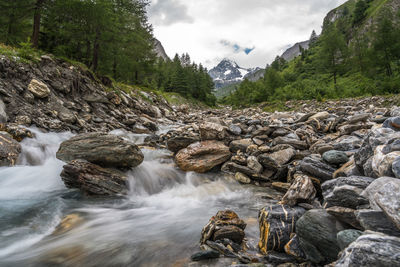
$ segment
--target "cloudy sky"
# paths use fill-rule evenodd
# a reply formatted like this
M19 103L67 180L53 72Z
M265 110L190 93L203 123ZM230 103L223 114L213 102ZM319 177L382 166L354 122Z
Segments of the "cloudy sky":
M214 66L224 58L234 59L241 67L265 67L266 63L270 63L275 57L296 42L307 40L314 28L318 34L321 30L322 21L327 13L347 0L152 0L149 10L149 17L154 29L154 34L162 43L167 53L172 58L176 52L180 54L188 52L192 59L210 68Z

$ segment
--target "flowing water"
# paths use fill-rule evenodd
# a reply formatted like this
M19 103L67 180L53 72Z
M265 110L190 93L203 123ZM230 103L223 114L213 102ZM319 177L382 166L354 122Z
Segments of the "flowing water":
M139 167L127 172L130 182L130 190L128 196L111 198L99 197L87 197L76 190L66 189L59 175L64 163L55 158L55 154L61 142L71 137L72 133L43 133L36 129L30 129L36 136L32 139L25 139L22 143L23 149L17 167L0 167L0 266L179 266L187 262L188 257L197 250L201 229L218 210L231 209L237 212L248 224L246 231L247 238L255 244L258 237L258 225L256 220L258 209L268 201L259 196L265 194L264 190L245 187L219 173L204 174L186 173L177 169L168 151L160 150L142 149L146 159ZM111 132L139 143L143 142L145 135L133 135L123 131ZM65 228L57 227L66 215L70 219L63 224Z

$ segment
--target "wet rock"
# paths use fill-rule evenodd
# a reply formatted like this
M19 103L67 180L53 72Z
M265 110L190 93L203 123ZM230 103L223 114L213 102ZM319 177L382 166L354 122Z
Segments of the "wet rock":
M243 184L249 184L251 183L251 179L249 177L242 173L238 172L235 175L235 180Z
M314 263L328 263L337 259L337 256L340 251L339 245L337 241L337 233L345 229L345 227L336 218L329 214L323 209L311 210L306 212L296 223L296 233L300 240L301 246L307 257L307 259Z
M384 266L400 266L400 238L377 233L368 233L361 236L348 247L344 250L339 259L335 264L336 267L354 267L363 266L367 267Z
M23 139L28 138L33 138L33 133L29 130L16 124L11 124L3 125L5 124L0 124L0 131L4 131L10 134L16 141L21 142Z
M297 235L293 235L293 236L290 240L284 247L284 249L285 253L294 257L297 259L305 259L306 257L305 253L304 252L301 247L300 241Z
M18 157L21 152L21 145L15 140L14 140L12 136L6 132L0 132L0 167L5 166L14 166Z
M240 126L233 124L231 124L228 129L229 132L237 136L240 136L242 133L242 128L241 130Z
M216 230L213 236L213 240L216 241L226 239L224 238L231 240L236 243L239 244L241 244L245 235L244 231L240 228L236 226L232 225L227 225L229 226L222 226L220 229Z
M291 186L291 184L289 183L275 182L274 181L271 185L273 189L275 189L281 192L286 193L289 189Z
M221 254L228 258L237 258L238 256L239 255L235 253L222 244L220 243L215 242L208 240L206 241L206 245L213 249L217 251Z
M330 164L335 165L340 165L345 163L349 161L349 159L345 152L340 151L332 150L324 153L322 156L323 159Z
M65 216L57 226L51 235L55 235L55 236L64 234L65 233L77 227L83 223L85 221L84 220L79 214L75 213Z
M366 230L369 230L395 236L400 236L400 232L396 227L393 222L388 219L382 211L372 210L361 209L354 212L355 215L362 228Z
M338 233L337 236L338 243L341 250L345 249L346 248L359 237L364 233L360 231L352 229L347 229L349 230L344 230Z
M228 210L220 211L214 216L210 219L206 226L203 227L201 234L201 238L200 243L205 244L208 240L213 241L215 237L215 233L223 228L233 226L243 231L246 227L246 223L242 220L239 217L235 212ZM226 236L222 238L230 238ZM230 231L225 231L228 232ZM222 233L224 232L219 232Z
M272 251L271 250L264 258L264 260L269 263L278 264L279 267L283 267L282 264L287 266L287 264L296 262L296 258L290 255L283 253Z
M201 140L223 140L226 136L227 135L226 131L226 127L223 126L219 124L210 122L205 122L199 126L199 128Z
M393 117L388 119L383 123L383 127L385 128L389 128L396 131L400 131L400 117Z
M183 149L194 143L199 141L200 140L198 137L190 136L177 136L167 140L167 146L169 150L175 153L176 153L182 149Z
M62 143L59 148L56 155L58 159L68 162L75 159L83 159L95 164L97 164L103 167L128 168L137 166L143 162L144 157L137 145L118 136L101 133L91 133L85 134L78 135Z
M311 179L308 176L304 175L296 175L295 180L286 193L282 199L281 204L292 206L296 205L298 203L312 203L316 195L316 190Z
M32 122L31 118L25 115L18 115L15 119L15 123L19 125L22 125L29 126L33 123Z
M300 167L302 171L308 174L321 180L321 181L325 181L329 180L333 178L333 174L335 171L335 169L329 165L323 162L319 155L313 155L303 159L300 164Z
M77 188L91 195L113 195L126 194L128 191L128 184L127 177L120 171L112 169L106 169L83 160L72 160L66 165L64 165L61 175L62 180L68 188Z
M209 250L207 250L199 252L196 253L191 256L191 260L194 261L200 261L212 259L219 258L220 254L219 252L211 249Z
M259 248L262 253L266 254L270 251L284 252L284 246L290 241L292 233L295 233L296 229L295 225L297 220L304 214L305 210L300 207L292 207L284 205L272 204L261 209L258 217L260 229L260 235Z
M221 171L234 174L235 173L240 172L244 174L249 176L253 176L256 175L256 172L246 166L240 165L229 161L222 165L221 170Z
M6 111L6 107L3 101L0 98L0 123L6 123L8 119L8 117Z
M241 151L241 152L245 153L248 147L254 144L252 140L253 139L243 139L239 140L235 140L230 143L229 147L231 152L236 153L237 151Z
M179 167L185 171L194 171L199 173L203 173L208 171L217 166L222 164L231 158L231 154L228 147L221 142L215 141L204 141L202 142L198 142L190 145L186 148L179 151L175 157L176 162Z
M36 79L32 79L29 85L28 84L28 89L35 97L40 98L45 98L49 96L51 91L50 90L47 85L40 81Z

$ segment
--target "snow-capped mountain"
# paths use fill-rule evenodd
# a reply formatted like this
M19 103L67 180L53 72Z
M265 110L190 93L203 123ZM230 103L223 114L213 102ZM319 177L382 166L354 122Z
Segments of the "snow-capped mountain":
M217 89L242 81L251 74L261 69L259 68L250 68L248 69L240 67L237 63L231 60L227 59L223 59L218 65L209 71L209 75L211 76L214 81L216 90Z

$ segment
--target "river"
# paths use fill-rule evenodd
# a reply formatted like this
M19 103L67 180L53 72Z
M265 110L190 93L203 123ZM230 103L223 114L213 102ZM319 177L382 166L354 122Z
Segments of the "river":
M202 228L218 210L231 209L247 222L246 236L252 246L256 246L259 233L257 219L258 210L269 201L268 196L276 193L268 189L240 185L230 177L219 173L200 174L182 172L175 166L170 151L142 148L146 160L138 167L127 172L130 183L130 190L127 196L110 198L85 196L78 191L65 188L60 176L64 163L55 158L55 154L61 142L73 136L71 133L44 133L35 128L30 128L36 138L22 140L22 151L16 167L0 167L0 266L184 266L188 261L190 255L197 251ZM139 143L143 142L145 136L132 134L121 131L112 131L116 134ZM72 218L74 223L64 232L57 227L66 215Z

